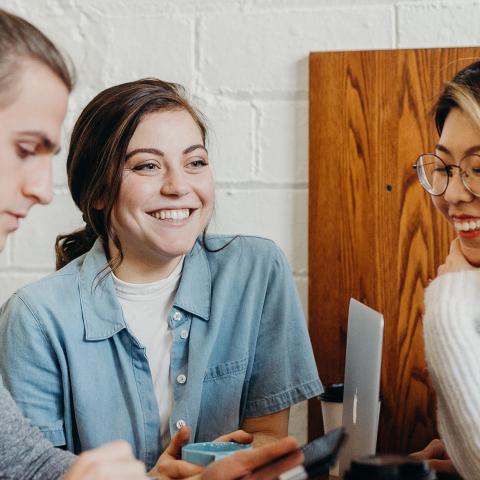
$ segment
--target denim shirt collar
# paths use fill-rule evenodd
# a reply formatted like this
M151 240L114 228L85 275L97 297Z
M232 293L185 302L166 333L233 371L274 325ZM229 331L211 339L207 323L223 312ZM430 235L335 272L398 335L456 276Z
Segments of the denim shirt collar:
M183 266L182 275L173 306L182 309L208 322L210 315L211 289L211 274L210 269L206 255L198 240L192 249L186 257Z
M85 330L85 337L87 341L93 341L102 340L110 337L127 327L122 309L116 295L115 288L110 268L108 264L101 239L97 239L93 247L85 256L79 275L79 286L80 300ZM174 303L175 307L182 309L200 318L205 321L209 321L210 311L211 287L211 273L205 253L198 240L185 259L180 283Z

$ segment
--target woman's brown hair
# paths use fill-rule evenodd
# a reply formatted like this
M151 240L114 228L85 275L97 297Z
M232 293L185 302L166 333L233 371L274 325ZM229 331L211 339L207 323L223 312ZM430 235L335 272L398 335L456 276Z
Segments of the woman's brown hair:
M101 238L108 257L108 238L112 240L120 253L120 258L109 259L110 268L114 269L122 260L122 249L118 238L112 228L111 215L121 185L128 144L143 116L151 112L182 109L188 111L199 127L205 144L207 132L206 127L200 115L190 104L185 97L183 88L179 85L152 78L148 78L115 86L101 92L83 110L73 129L67 163L68 184L74 201L82 213L86 226L70 234L58 236L56 242L56 265L58 269L90 250L97 238Z
M24 19L0 9L0 105L8 104L10 98L9 94L16 82L21 71L21 62L27 59L37 61L47 67L62 80L69 92L73 87L73 78L64 58L57 48L41 31Z

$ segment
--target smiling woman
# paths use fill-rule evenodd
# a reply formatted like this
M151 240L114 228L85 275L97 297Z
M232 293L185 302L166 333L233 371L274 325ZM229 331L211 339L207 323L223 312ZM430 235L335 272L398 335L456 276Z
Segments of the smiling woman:
M445 264L439 267L438 276L427 288L425 298L424 334L427 361L434 384L438 401L438 421L439 431L446 448L437 439L418 455L424 458L434 458L433 465L436 469L452 471L451 460L464 479L480 479L480 361L480 237L480 61L461 70L446 86L436 105L435 118L440 137L434 153L419 156L416 167L420 182L431 196L434 204L452 225L458 236L453 242Z
M213 210L214 200L214 184L201 131L189 112L184 109L150 113L143 118L131 138L127 152L124 176L112 214L112 226L123 249L124 258L114 273L121 279L135 283L143 283L167 277L178 263L179 257L191 250L195 241L207 226ZM110 239L108 248L114 257L119 256L119 250Z
M445 120L439 142L436 148L438 157L443 158L445 174L440 170L434 175L443 177L445 184L444 191L439 194L432 195L432 199L435 205L449 221L457 231L464 255L474 265L480 266L480 225L476 226L480 220L480 200L476 197L480 196L480 164L479 127L472 122L471 117L458 108L454 108Z
M319 394L321 389L301 307L288 264L282 252L270 240L254 237L205 234L214 207L214 187L206 142L207 131L199 113L187 102L180 86L151 78L112 87L96 96L81 114L73 130L67 165L70 191L86 222L85 229L57 238L58 273L18 291L4 308L0 368L24 412L55 443L76 453L117 437L131 442L137 456L151 468L173 435L175 444L187 424L195 441L211 440L219 435L259 444L287 434L289 406ZM172 448L162 456L154 472L169 473ZM192 473L192 466L182 461L170 470L175 478ZM252 434L234 433L239 427Z

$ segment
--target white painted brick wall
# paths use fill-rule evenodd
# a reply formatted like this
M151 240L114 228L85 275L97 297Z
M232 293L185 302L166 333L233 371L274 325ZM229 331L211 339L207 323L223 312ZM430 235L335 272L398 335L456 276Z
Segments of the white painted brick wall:
M41 269L50 269L55 263L54 249L52 247L58 234L71 232L81 224L81 214L68 193L56 194L51 204L46 208L35 206L23 223L22 227L12 235L11 259L12 265L19 268L36 270Z
M261 180L267 183L284 183L295 182L304 183L308 181L308 101L296 100L298 101L273 101L257 103L259 118L257 134L258 156L256 175ZM281 132L288 132L287 136Z
M463 46L474 46L480 44L480 3L476 1L452 1L448 2L411 2L397 7L398 15L398 39L399 47L403 48Z
M317 11L296 12L282 11L267 11L260 13L239 13L206 16L200 20L199 40L201 85L205 88L227 93L242 92L254 93L261 92L274 92L291 93L299 90L306 91L308 83L307 66L307 52L314 50L323 50L389 48L393 47L393 10L388 7L352 7L346 8L324 8Z
M65 148L54 164L55 200L48 208L35 208L20 230L8 242L6 251L0 255L0 303L19 287L53 270L53 242L56 235L80 225L80 217L65 193L66 178L64 168L68 136L77 114L93 95L106 86L144 76L155 76L184 84L198 105L207 115L212 128L210 149L218 190L216 214L211 228L218 231L256 234L271 237L283 248L291 264L305 309L307 305L307 290L308 54L312 51L479 45L480 41L480 1L444 0L121 0L0 0L0 5L26 17L41 28L69 53L77 67L78 81L65 127ZM305 405L294 408L291 431L304 441L306 424Z
M206 117L209 130L209 151L212 168L217 183L232 181L237 182L247 182L253 179L254 157L253 141L254 129L253 117L255 113L254 109L250 102L246 101L231 100L213 95L205 95L197 100L196 104Z
M307 214L307 189L269 188L252 186L246 189L231 189L219 190L217 194L215 214L211 226L213 231L236 233L255 234L275 240L283 250L294 272L305 275L307 268ZM246 218L239 222L239 214Z
M31 283L38 280L47 274L43 272L30 273L17 270L16 272L12 272L8 269L3 269L0 273L0 291L4 300L14 293L16 290L26 284Z

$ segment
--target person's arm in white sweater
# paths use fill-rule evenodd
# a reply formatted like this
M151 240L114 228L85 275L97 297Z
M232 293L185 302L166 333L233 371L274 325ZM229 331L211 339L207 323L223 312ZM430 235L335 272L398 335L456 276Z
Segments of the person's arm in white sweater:
M465 479L480 479L480 269L459 271L452 273L445 273L453 270L444 267L440 268L441 275L430 284L426 291L425 300L424 335L427 361L438 399L438 426L441 437L456 468Z

